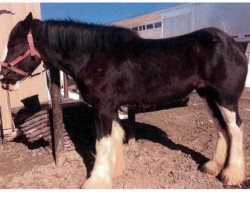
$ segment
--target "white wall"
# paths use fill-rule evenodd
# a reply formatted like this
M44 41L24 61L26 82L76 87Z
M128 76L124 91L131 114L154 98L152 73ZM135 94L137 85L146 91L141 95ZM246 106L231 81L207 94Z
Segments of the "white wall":
M245 82L245 87L250 87L250 63L248 66L248 73L246 83Z

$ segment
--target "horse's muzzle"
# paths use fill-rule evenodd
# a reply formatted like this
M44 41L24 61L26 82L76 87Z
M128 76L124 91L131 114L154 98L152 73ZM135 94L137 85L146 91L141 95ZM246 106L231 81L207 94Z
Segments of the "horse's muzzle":
M20 87L20 85L18 81L16 84L10 84L2 83L2 88L5 90L14 91L19 89Z
M12 91L17 90L20 88L20 84L19 81L15 82L11 82L10 79L7 78L2 75L4 77L0 79L0 84L3 89L6 90Z

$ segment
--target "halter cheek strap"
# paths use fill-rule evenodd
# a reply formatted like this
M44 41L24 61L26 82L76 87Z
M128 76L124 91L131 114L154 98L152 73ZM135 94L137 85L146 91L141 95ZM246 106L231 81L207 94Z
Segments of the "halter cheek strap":
M40 53L36 50L34 46L34 42L33 37L31 32L30 30L27 36L27 38L29 46L31 56L37 56L40 60L41 58L41 57Z
M34 42L33 37L31 32L30 30L27 36L27 40L29 45L29 49L22 55L17 57L17 58L12 61L8 63L9 62L1 62L0 60L0 65L7 68L12 71L25 77L29 75L29 73L19 69L15 67L16 65L30 55L33 56L37 56L40 60L41 58L41 57L40 53L36 50L34 46Z

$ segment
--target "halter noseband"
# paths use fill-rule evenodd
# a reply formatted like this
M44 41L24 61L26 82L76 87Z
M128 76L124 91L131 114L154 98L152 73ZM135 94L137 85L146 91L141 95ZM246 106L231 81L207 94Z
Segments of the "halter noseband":
M33 37L31 32L30 30L27 36L27 40L29 45L29 49L22 55L18 57L12 61L8 63L9 62L1 62L0 60L0 65L7 68L12 71L25 77L29 75L30 74L26 72L15 67L15 65L16 65L30 55L33 56L37 56L40 60L41 58L41 57L40 53L36 50L34 46L34 42Z

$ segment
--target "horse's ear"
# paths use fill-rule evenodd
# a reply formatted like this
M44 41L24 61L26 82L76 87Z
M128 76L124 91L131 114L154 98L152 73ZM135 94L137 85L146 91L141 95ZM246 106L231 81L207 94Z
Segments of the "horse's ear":
M23 25L28 28L29 28L31 23L33 19L32 13L30 12L23 21Z

